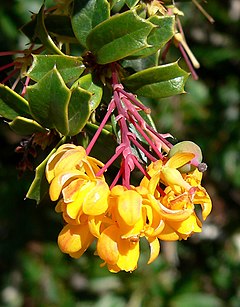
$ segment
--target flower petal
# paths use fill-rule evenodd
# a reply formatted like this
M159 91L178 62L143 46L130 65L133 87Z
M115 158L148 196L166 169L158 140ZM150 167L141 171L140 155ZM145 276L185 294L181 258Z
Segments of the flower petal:
M150 257L148 261L148 264L152 263L158 256L160 251L160 246L159 239L157 238L148 238L148 241L150 245Z
M195 154L190 152L180 152L176 153L167 161L166 166L171 167L169 168L174 168L176 169L190 162L195 156Z
M200 232L202 231L198 224L195 213L193 214L186 219L186 220L179 222L172 222L168 221L168 223L177 233L185 235L184 239L185 239L195 232Z
M160 240L169 241L174 241L179 240L179 236L172 227L171 227L167 224L165 224L165 226L163 230L158 236L158 237Z
M62 190L64 185L66 184L68 180L72 180L79 177L81 174L82 173L76 170L77 171L67 172L61 173L53 179L50 185L49 192L50 197L52 201L54 201L58 199Z
M108 264L115 265L117 262L119 257L119 253L118 246L117 242L119 238L119 230L116 225L111 225L102 232L98 240L97 245L97 252L100 258L104 260Z
M94 238L90 232L87 224L79 225L69 225L67 224L62 230L59 235L58 238L58 244L61 251L68 254L78 252L83 253L88 247L91 243L93 239Z
M140 252L139 251L139 242L131 242L130 240L126 239L119 239L118 243L119 253L119 257L117 262L117 266L122 270L125 270L126 272L130 272L134 271L137 267L137 265L139 257Z
M109 188L106 182L102 180L98 180L93 184L95 184L87 194L83 201L83 211L85 214L92 215L98 215L102 214L107 211L108 205Z
M168 167L166 166L167 167L163 167L161 173L161 178L167 186L169 185L174 191L179 192L179 191L175 188L179 186L188 191L191 187L191 185L184 180L181 174L177 169Z
M203 187L199 187L195 194L193 202L195 203L193 204L200 204L202 208L202 215L204 221L210 213L212 209L212 203L210 198L208 194Z
M142 198L140 194L133 190L127 190L120 195L118 201L118 212L120 216L124 221L127 225L134 225L141 217Z
M46 168L46 176L48 181L51 182L53 178L62 172L68 171L72 169L76 169L83 159L86 158L86 153L84 148L80 146L76 146L72 149L69 149L69 146L63 148L63 150L59 148L56 153L52 155L48 161Z

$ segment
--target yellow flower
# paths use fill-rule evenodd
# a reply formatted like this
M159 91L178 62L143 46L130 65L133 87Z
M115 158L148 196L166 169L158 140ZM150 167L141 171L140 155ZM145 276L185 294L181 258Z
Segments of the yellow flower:
M62 213L63 218L67 224L60 233L58 239L58 243L61 250L71 256L76 258L80 257L92 242L95 237L99 237L102 230L102 220L104 220L104 214L108 208L108 203L109 187L105 181L104 176L96 177L96 174L103 165L100 161L91 157L87 156L84 148L80 146L76 146L72 144L66 144L59 147L57 151L50 157L46 167L46 176L50 184L49 192L51 200L57 200L61 195L62 197L55 208L56 212Z
M56 207L56 212L62 213L63 218L67 224L59 234L58 243L61 250L73 257L77 258L81 256L93 241L97 239L97 253L111 272L117 272L121 270L131 272L137 268L140 252L140 239L145 237L150 247L150 255L148 263L152 262L158 257L160 250L160 240L172 241L186 239L196 232L201 232L202 223L195 212L195 205L200 205L202 209L202 219L205 220L211 210L211 199L201 184L202 174L197 170L183 174L177 169L193 160L195 154L183 152L174 154L170 159L163 161L157 161L150 164L147 170L147 174L142 180L138 187L130 186L130 189L121 185L116 185L110 190L103 176L96 176L103 164L99 161L88 156L83 147L70 144L65 144L59 148L53 156L49 159L46 170L46 175L50 185L49 193L52 200L57 200L61 196Z
M67 203L67 208L66 210L69 217L73 219L76 219L80 211L85 214L90 215L99 215L103 213L107 210L108 206L108 200L109 188L106 182L102 179L97 178L93 180L86 179L84 180L80 174L79 176L70 182L68 184L62 191L64 202Z
M47 163L46 168L46 177L49 183L57 176L61 173L77 170L82 171L80 172L86 173L90 176L94 177L94 174L96 174L104 164L98 160L92 157L87 156L85 149L81 146L77 146L73 144L64 144L58 148L56 152L51 156Z
M118 185L112 189L109 198L109 208L107 213L111 222L107 225L105 225L105 229L100 234L97 245L97 250L98 254L106 263L110 271L116 272L120 270L131 271L136 269L139 256L139 241L141 237L146 237L150 246L150 256L148 263L154 261L159 254L160 248L160 244L157 237L164 227L164 223L161 217L159 208L147 198L148 190L143 187L134 187L130 190L122 186Z
M111 272L117 272L121 270L124 270L128 272L137 269L137 264L139 257L139 240L133 241L126 239L121 239L121 229L116 225L111 225L104 230L101 234L98 240L97 245L97 252L100 258L104 260L108 267Z
M151 178L149 179L145 177L142 179L140 186L145 187L149 192L148 198L153 206L158 210L160 216L164 223L164 227L158 236L159 239L171 241L181 239L186 239L194 233L197 232L201 232L202 223L201 222L195 213L195 205L199 204L202 208L202 216L204 221L209 214L212 206L210 198L204 188L200 185L201 181L201 177L200 173L197 169L190 173L182 175L177 169L178 168L192 160L194 155L189 153L177 153L164 164L160 161L156 161L149 166L148 173ZM160 183L166 186L162 194L156 189Z
M62 230L59 235L58 238L58 243L59 247L63 253L68 253L71 257L75 258L79 258L86 250L93 241L94 237L89 230L88 225L88 224L73 225L67 224Z

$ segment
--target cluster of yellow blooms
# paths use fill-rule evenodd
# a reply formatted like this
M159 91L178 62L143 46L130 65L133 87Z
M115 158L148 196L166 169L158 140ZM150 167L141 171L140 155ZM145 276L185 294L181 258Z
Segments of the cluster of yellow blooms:
M201 232L202 223L195 211L195 205L200 205L202 209L202 220L206 219L212 208L210 197L201 185L202 174L197 168L185 174L181 173L178 169L192 160L195 155L189 152L179 152L164 160L156 160L149 165L146 172L139 185L128 188L123 185L116 185L110 189L103 175L98 176L99 170L103 167L103 163L88 155L83 147L70 144L64 144L58 148L48 161L46 169L47 180L50 184L50 196L53 201L60 199L57 204L56 211L61 213L66 223L59 235L58 242L61 251L75 258L79 258L94 240L97 240L97 253L111 272L117 272L123 270L130 272L136 269L140 253L140 248L139 244L140 238L144 237L148 240L150 247L150 257L148 263L154 261L160 252L160 240L172 241L186 239L194 233Z

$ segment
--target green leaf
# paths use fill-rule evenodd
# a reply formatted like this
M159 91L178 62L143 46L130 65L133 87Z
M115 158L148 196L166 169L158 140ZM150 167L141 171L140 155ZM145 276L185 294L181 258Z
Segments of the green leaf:
M2 84L0 84L0 116L4 117L4 118L12 120L16 117L18 116L22 116L31 117L29 108L28 101L14 91L9 88L9 87Z
M116 138L113 133L112 133L106 129L103 129L100 135L97 140L95 145L92 149L91 152L91 156L93 156L100 159L103 163L105 163L110 159L112 155L114 155L117 143L116 142ZM88 122L83 130L86 131L90 138L91 139L94 135L99 127L99 126Z
M123 60L122 65L122 67L127 68L133 69L135 72L139 71L159 65L158 64L159 60L159 56L156 52L155 54L153 54L143 58L133 59L130 60L130 59Z
M91 99L90 102L90 108L91 112L95 110L99 105L101 101L103 92L103 90L100 82L95 78L93 74L87 74L79 79L78 82L78 83L83 89L87 90L92 93Z
M49 184L48 183L45 174L45 168L48 160L51 156L56 150L56 148L54 148L48 156L36 167L34 180L33 181L26 195L26 198L32 199L34 200L39 204L41 200L45 197L48 191Z
M110 6L107 0L92 0L88 1L84 0L75 0L74 3L73 13L71 19L72 23L72 27L76 37L80 43L84 46L86 46L86 39L90 31L97 25L110 17Z
M69 16L63 15L54 15L50 14L52 15L45 15L44 18L44 22L47 32L53 33L54 35L59 36L60 36L71 42L77 42L74 33L72 29L71 20ZM21 32L30 39L31 42L38 44L42 43L41 42L36 36L37 20L37 16L38 15L34 14L32 16L32 20L24 25L20 28Z
M50 53L64 55L61 51L56 45L53 41L48 32L45 26L44 19L44 4L37 15L37 23L35 31L35 36L39 38L42 43L45 47Z
M46 164L50 156L50 154L36 169L35 177L27 193L26 197L34 200L39 204L40 202L44 197L47 193L48 187L48 183L45 177L45 170Z
M35 176L35 177L27 193L26 197L30 199L36 200L37 204L39 204L42 199L46 196L49 186L45 174L45 169L47 162L52 155L56 152L57 148L61 145L66 141L66 137L63 137L56 146L42 162L36 167Z
M179 94L184 92L184 86L189 74L179 67L178 63L177 62L169 64L150 68L141 71L136 73L124 79L123 80L124 85L134 92L138 95L153 98L160 98L167 97Z
M135 11L131 10L123 13L114 15L94 28L89 34L87 38L87 45L89 50L95 55L97 63L101 64L105 64L116 61L129 56L137 52L138 51L148 47L147 38L152 29L155 27L153 24L146 20L141 18L137 15Z
M138 0L126 0L125 2L128 7L131 8L135 6L136 6L136 4L140 1Z
M174 35L175 17L173 16L153 16L148 19L151 23L152 23L157 26L157 27L152 30L148 37L147 42L151 46L147 48L139 51L130 56L133 57L145 57L154 53L155 53L165 45Z
M71 23L71 19L69 16L65 15L54 15L50 14L52 15L46 15L44 20L47 31L59 36L70 38L75 38ZM77 41L76 38L75 41Z
M19 116L17 116L13 121L9 123L9 125L14 132L21 135L31 135L32 133L39 132L46 132L46 129L45 129L35 121L34 120Z
M62 135L67 135L69 130L68 123L68 104L70 97L71 93L65 84L58 70L55 67L45 75L39 82L34 85L28 87L27 91L29 99L29 106L32 114L35 119L43 126L49 128L56 128Z
M30 78L37 82L47 74L51 70L56 67L63 79L65 83L75 81L83 72L85 68L80 57L76 57L63 55L33 55L33 61L32 65L27 73Z
M72 92L68 107L68 120L69 130L68 135L72 136L78 134L86 124L88 120L91 113L90 104L91 99L92 95L90 92L83 89L79 87L72 89Z

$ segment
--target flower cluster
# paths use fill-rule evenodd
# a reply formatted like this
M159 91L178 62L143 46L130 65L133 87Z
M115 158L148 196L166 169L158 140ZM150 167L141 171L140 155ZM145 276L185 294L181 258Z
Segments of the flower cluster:
M141 111L148 115L151 110L145 106L132 94L125 91L123 85L118 83L118 77L116 66L112 65L112 79L113 97L109 104L108 109L98 129L86 148L72 144L65 144L60 146L47 162L46 171L46 176L50 186L49 193L52 201L59 200L56 207L56 211L61 213L66 224L58 236L58 243L61 251L77 258L81 256L93 241L97 239L96 252L112 273L122 270L129 272L136 270L140 254L140 239L144 238L149 242L150 252L148 263L153 262L159 254L161 240L172 241L186 239L194 233L201 232L202 222L209 214L212 208L210 197L201 185L202 173L206 168L206 164L202 162L202 155L201 150L194 142L184 141L173 146L167 139L172 136L168 134L160 134L142 118ZM104 164L89 154L111 115L114 115L118 139L115 154ZM119 170L112 182L106 182L104 175L113 163L119 163ZM133 185L131 178L135 169L141 172L142 176L137 185ZM202 212L201 217L196 214L196 205L200 205Z
M59 147L49 160L46 169L46 175L50 185L50 196L53 201L61 197L56 206L56 211L61 213L66 223L59 235L58 242L61 251L75 258L80 257L94 240L97 239L97 253L111 272L117 272L123 270L130 272L136 269L140 253L139 240L145 236L150 246L150 255L148 263L154 261L160 252L160 240L172 241L186 239L194 233L201 232L202 223L195 211L195 205L200 205L202 209L202 217L204 221L211 211L211 201L206 191L201 185L202 174L197 168L191 172L183 174L177 169L190 162L195 155L189 152L182 152L174 154L171 158L152 162L147 169L138 187L132 186L128 187L118 184L110 189L100 171L104 166L101 162L87 155L84 147L66 144Z

